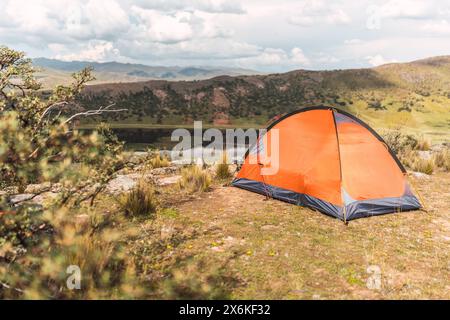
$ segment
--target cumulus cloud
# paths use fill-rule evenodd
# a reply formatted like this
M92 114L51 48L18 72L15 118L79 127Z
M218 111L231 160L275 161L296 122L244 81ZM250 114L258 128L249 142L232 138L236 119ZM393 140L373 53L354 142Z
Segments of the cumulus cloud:
M129 27L128 15L116 1L112 0L87 0L89 1L76 0L65 3L61 1L51 0L37 0L33 1L17 0L4 0L0 8L3 14L1 27L13 38L14 36L19 43L23 38L27 41L33 36L37 41L41 40L63 42L97 39L112 39L117 37Z
M97 62L116 61L120 61L125 62L126 58L122 57L119 50L115 48L112 42L102 41L91 41L84 47L75 52L73 49L70 49L63 45L59 44L50 44L49 47L54 53L53 58L65 61L84 61Z
M378 54L377 55L371 56L367 56L366 59L371 66L379 66L385 64L397 62L395 59L389 60L385 59L382 55Z
M131 6L131 13L136 21L130 29L127 37L133 39L166 43L171 43L184 41L194 39L224 37L232 36L232 31L217 25L212 17L208 15L203 15L197 12L181 11L170 13L158 11L151 9L145 9L135 6Z
M301 66L305 66L310 65L310 61L309 60L304 54L302 50L302 49L296 47L291 50L291 54L290 59L293 63Z

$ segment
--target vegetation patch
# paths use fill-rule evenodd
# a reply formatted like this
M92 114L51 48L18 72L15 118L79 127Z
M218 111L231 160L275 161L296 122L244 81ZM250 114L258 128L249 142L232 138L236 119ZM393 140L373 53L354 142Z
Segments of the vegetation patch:
M212 180L210 175L207 171L202 169L195 165L194 165L183 168L181 171L181 178L178 184L180 188L192 193L209 191Z
M125 194L120 197L118 201L122 210L126 215L134 217L154 217L156 213L157 206L157 202L155 194L154 189L149 183L141 179L132 190Z

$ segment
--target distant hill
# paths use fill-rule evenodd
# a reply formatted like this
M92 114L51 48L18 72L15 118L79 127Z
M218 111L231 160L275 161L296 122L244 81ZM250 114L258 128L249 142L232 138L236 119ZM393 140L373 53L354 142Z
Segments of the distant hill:
M254 74L259 74L256 71L236 68L216 67L218 68L206 67L179 67L151 66L140 64L109 62L102 63L82 61L63 61L54 59L42 58L35 58L32 63L41 70L38 74L40 81L44 83L44 86L48 88L57 84L70 82L70 74L90 66L94 68L94 73L97 79L94 83L121 82L130 82L143 81L151 79L190 80L198 80L210 78L221 75L229 75L233 76L237 75Z
M193 119L216 125L251 126L262 126L273 117L306 106L325 104L346 110L359 116L377 128L395 128L404 127L417 133L428 135L433 139L450 141L450 56L442 56L406 63L389 64L373 68L324 71L297 70L285 73L264 75L221 76L199 81L174 81L158 80L130 83L115 83L88 86L79 101L86 109L113 102L121 107L130 109L126 114L115 114L103 119L117 125L147 126L153 124L179 125L192 123ZM187 74L197 73L197 69L193 68Z

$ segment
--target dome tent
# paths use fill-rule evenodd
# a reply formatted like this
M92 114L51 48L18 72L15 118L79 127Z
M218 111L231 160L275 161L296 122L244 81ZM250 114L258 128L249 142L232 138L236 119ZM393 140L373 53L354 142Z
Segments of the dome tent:
M381 214L419 209L421 205L412 192L406 178L406 171L396 156L379 135L365 123L351 114L332 107L319 106L304 108L285 115L271 124L267 129L265 139L259 138L256 144L246 152L244 163L231 185L291 203L312 208L344 221ZM278 144L278 171L274 174L265 174L263 168L269 169L272 145L271 135L277 128Z

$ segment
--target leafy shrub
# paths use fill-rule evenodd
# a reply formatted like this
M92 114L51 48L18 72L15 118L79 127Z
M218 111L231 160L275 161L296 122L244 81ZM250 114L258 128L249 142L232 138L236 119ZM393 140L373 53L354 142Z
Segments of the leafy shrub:
M383 138L389 147L398 155L403 152L410 150L415 150L418 144L418 139L411 135L406 135L399 131L387 131L382 134Z
M63 189L62 203L66 203L71 199L76 202L88 199L93 200L111 177L113 172L123 166L123 159L120 155L123 146L113 136L112 132L104 125L90 134L82 133L74 129L74 123L80 117L90 115L79 108L74 99L82 90L86 82L94 79L89 68L73 74L73 83L68 86L57 86L51 93L43 95L40 90L41 86L35 79L31 60L25 58L24 53L0 46L0 79L2 79L0 87L0 173L2 186L16 186L22 189L29 183L60 182ZM107 107L99 107L98 113L118 111Z
M36 245L40 242L44 232L48 229L48 224L43 220L41 211L35 207L27 207L23 206L13 212L13 209L4 205L2 209L0 205L0 260L5 259L8 261L19 252Z
M210 188L211 182L211 177L209 173L204 170L200 169L199 167L194 165L195 166L191 166L181 169L181 178L178 184L181 189L185 189L192 193L197 192L202 192L206 191Z
M92 298L121 296L126 297L132 293L135 285L132 267L128 262L118 239L118 232L106 223L96 223L92 216L88 216L87 228L81 228L74 214L85 200L91 199L91 203L112 177L114 172L124 167L123 146L106 126L102 125L92 133L83 133L75 129L75 120L90 114L80 110L74 99L83 88L85 83L93 79L89 68L73 75L74 83L68 86L57 86L54 91L44 95L40 90L41 86L35 79L31 60L25 58L23 53L4 47L0 47L0 158L0 186L9 190L23 190L28 183L59 183L61 192L50 207L41 208L24 205L13 207L9 206L10 193L3 194L0 207L0 298ZM83 290L69 291L65 285L67 276L66 267L72 264L78 265L83 273ZM100 107L98 112L116 112L108 107ZM119 234L125 240L128 236L127 231L122 230Z
M141 179L132 190L125 194L119 199L119 203L122 209L126 215L131 216L154 216L156 211L157 205L156 199L153 187L148 183Z

